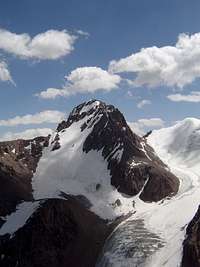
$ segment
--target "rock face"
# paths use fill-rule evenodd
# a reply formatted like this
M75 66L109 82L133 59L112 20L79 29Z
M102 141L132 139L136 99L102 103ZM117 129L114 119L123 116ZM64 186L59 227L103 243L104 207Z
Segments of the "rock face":
M141 192L140 198L145 201L158 201L177 192L179 187L179 181L173 174L169 172L164 164L155 154L153 150L146 142L145 138L140 137L133 133L126 122L124 117L120 111L111 105L107 105L102 102L93 100L86 103L84 103L75 108L70 114L67 121L64 121L57 126L57 134L54 141L55 143L55 149L59 149L59 133L63 131L74 123L88 117L86 121L82 126L82 131L87 129L93 127L92 131L87 137L83 145L83 150L87 153L92 150L102 151L102 155L107 162L111 175L111 184L116 187L118 191L128 195L133 196Z
M183 250L182 267L200 267L200 206L196 214L192 220L189 224L186 231L186 238L184 241L183 246Z
M38 137L32 140L20 140L4 142L0 142L0 200L0 216L4 216L8 214L14 210L17 204L22 200L32 200L32 194L31 179L35 170L40 157L41 157L43 148L48 145L48 141L49 137Z
M98 217L94 214L83 207L76 199L68 196L68 200L56 199L52 199L41 201L39 207L27 222L25 226L17 231L13 237L8 234L0 238L0 267L13 267L17 266L24 267L64 267L68 266L79 267L90 267L94 266L98 255L106 238L110 232L112 226L108 226L106 222Z

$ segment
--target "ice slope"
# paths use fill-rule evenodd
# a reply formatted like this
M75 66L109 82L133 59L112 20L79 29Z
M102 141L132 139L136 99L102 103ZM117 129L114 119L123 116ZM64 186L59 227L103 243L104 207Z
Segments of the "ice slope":
M148 137L148 141L151 146L153 146L157 154L162 158L170 165L176 165L180 164L186 166L187 168L198 169L200 165L200 120L193 118L187 118L179 122L175 125L171 127L153 131L153 133Z
M171 127L153 131L153 133L149 136L148 141L158 155L170 168L173 173L179 177L181 184L178 194L171 199L167 200L163 203L150 205L146 210L144 203L140 203L137 216L144 219L146 227L160 234L161 238L165 240L166 244L162 249L153 255L151 259L147 262L146 266L151 267L158 267L162 266L171 267L175 267L180 266L182 255L182 243L184 239L186 227L193 217L200 203L200 175L199 171L200 167L200 120L191 118L188 118Z
M39 163L35 174L32 180L33 193L35 199L60 197L60 192L76 195L84 195L91 202L91 210L103 218L111 219L133 210L133 208L131 200L121 195L111 184L111 179L106 160L102 156L101 151L92 150L87 153L83 152L83 144L86 138L100 118L95 117L93 121L93 114L85 117L77 122L73 122L71 126L59 132L55 132L50 141L50 146L45 149L42 157ZM98 100L89 107L83 107L80 113L88 111L98 105ZM54 140L59 137L60 148L56 150L52 150L55 143ZM115 204L117 199L120 199L122 205L119 206ZM82 132L81 128L85 122L87 126ZM120 158L120 155L116 153L115 157ZM89 123L87 119L91 119Z

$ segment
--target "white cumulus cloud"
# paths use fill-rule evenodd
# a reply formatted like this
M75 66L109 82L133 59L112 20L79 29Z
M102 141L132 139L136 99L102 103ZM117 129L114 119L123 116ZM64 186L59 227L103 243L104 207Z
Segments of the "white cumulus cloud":
M146 105L150 105L151 103L151 101L149 100L144 99L140 101L137 105L137 107L141 109L142 107Z
M115 60L110 62L109 71L115 73L131 72L135 74L135 78L133 78L132 85L135 86L142 86L155 87L163 85L171 87L175 86L181 88L188 84L192 83L195 79L200 77L200 32L192 35L184 34L179 35L177 43L173 46L167 46L159 47L155 46L146 48L142 48L140 51L129 56L116 61Z
M167 96L168 99L175 102L190 102L199 103L200 101L200 92L198 91L194 91L189 94L171 94Z
M12 82L12 78L10 72L6 63L7 62L1 61L0 62L0 81L8 81Z
M82 30L77 30L77 32L76 30L77 34L84 36L87 38L91 35L87 32Z
M165 122L160 118L151 118L149 119L140 119L134 122L130 122L128 123L133 132L141 136L145 134L148 130L152 130L156 128L160 128L164 126Z
M34 114L29 114L22 116L17 116L10 119L4 120L0 120L0 126L11 126L24 125L33 124L52 123L56 123L60 121L63 117L64 115L65 114L61 112L56 110L47 110Z
M27 33L19 34L13 33L4 29L0 29L0 50L3 50L5 52L10 53L24 59L29 59L29 58L41 60L54 60L62 57L71 53L74 48L74 44L76 37L70 34L65 30L61 31L55 30L49 30L45 32L38 34L32 38Z
M64 87L60 89L56 88L49 88L39 93L38 96L42 98L52 98L52 99L58 96L66 96L73 95L79 93L94 93L94 92L99 90L110 91L117 88L121 80L120 76L115 74L112 74L107 71L102 69L99 67L81 67L72 71L69 75L65 77L66 79L66 83Z
M48 128L37 128L35 129L28 129L24 131L20 132L7 132L1 136L0 137L0 141L7 141L19 139L31 139L40 136L49 136L47 135L52 134L52 129Z

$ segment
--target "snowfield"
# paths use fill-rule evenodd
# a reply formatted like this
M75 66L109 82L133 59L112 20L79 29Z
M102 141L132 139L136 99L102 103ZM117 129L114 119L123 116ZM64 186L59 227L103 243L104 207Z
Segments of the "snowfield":
M191 221L195 214L200 203L200 131L200 120L191 118L188 118L178 123L174 126L155 131L149 136L148 141L158 155L170 168L173 173L179 178L181 183L178 194L171 199L163 201L165 203L151 204L138 203L137 211L138 210L137 216L144 219L146 227L159 234L164 239L166 243L164 247L152 256L146 264L149 267L158 267L163 266L172 267L176 267L180 266L182 255L182 243L185 237L185 232L187 224Z

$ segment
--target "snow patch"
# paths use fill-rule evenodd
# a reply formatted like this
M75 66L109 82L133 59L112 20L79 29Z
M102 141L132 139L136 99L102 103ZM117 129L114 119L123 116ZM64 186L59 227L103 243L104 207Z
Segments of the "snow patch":
M149 160L152 161L152 160L149 156L145 148L146 145L145 142L142 142L140 143L142 147L142 149L141 149Z
M84 105L80 112L80 114L89 112L89 111L97 108L100 104L100 102L99 101L95 101L91 103L92 104L87 103Z
M2 219L6 220L6 221L0 229L0 235L3 235L8 234L12 235L20 228L24 226L26 222L38 207L39 206L39 202L23 202L16 207L16 211L12 213L4 218Z

